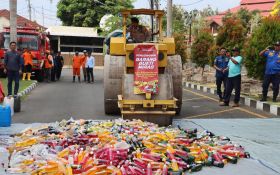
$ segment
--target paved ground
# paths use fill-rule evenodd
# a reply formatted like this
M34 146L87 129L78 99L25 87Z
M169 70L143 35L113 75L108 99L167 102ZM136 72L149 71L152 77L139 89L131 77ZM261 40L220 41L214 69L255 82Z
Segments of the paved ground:
M95 70L95 84L79 83L72 83L71 71L68 69L64 69L62 73L62 77L61 81L52 83L40 83L38 87L34 89L24 102L22 104L22 112L17 114L13 118L13 123L52 122L72 117L76 118L95 119L111 119L116 117L104 115L103 98L103 70L99 69ZM175 118L245 118L263 118L276 117L267 113L251 109L246 107L238 108L222 107L218 106L216 97L215 96L188 89L184 89L183 105L181 115Z
M186 88L182 91L184 91L183 100L183 108L181 115L175 118L183 119L181 118L190 119L201 118L205 119L220 118L225 118L229 119L238 118L271 118L278 117L273 115L266 112L264 112L244 106L242 106L238 108L226 107L222 107L218 105L218 100L216 96L211 94L205 93L188 88Z
M108 119L113 117L108 117L104 116L103 97L103 70L95 70L95 84L79 83L72 83L71 71L68 69L64 69L62 73L62 78L60 81L51 83L41 83L36 87L22 104L22 112L17 114L13 118L13 122L17 123L50 122L58 121L67 118L73 117L77 118L94 119Z
M279 129L280 121L279 116L274 116L268 113L246 107L235 108L218 106L217 98L213 95L208 94L188 89L184 89L183 106L181 115L175 117L174 125L179 124L186 128L196 127L210 130L218 135L222 135L229 136L232 140L245 146L247 150L251 153L254 159L242 161L236 166L228 166L224 169L217 169L213 168L197 173L199 175L211 175L215 174L232 175L273 175L280 174L280 150L280 140ZM59 82L47 84L42 82L22 104L22 112L15 115L13 118L13 123L32 123L37 122L41 123L52 122L73 116L74 118L108 119L112 119L120 116L104 116L103 103L102 70L100 69L95 71L96 83L92 84L80 83L71 83L71 71L67 69L63 71L63 79ZM7 130L0 129L0 134ZM19 128L18 124L12 127Z

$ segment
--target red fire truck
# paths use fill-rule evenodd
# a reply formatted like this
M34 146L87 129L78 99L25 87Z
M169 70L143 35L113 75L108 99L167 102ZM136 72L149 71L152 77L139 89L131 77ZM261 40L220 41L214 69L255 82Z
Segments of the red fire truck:
M18 27L17 30L17 48L19 52L22 52L25 48L29 48L29 49L34 56L33 63L32 71L32 75L34 75L36 80L40 82L43 81L43 72L41 66L43 64L41 64L44 58L44 54L46 50L50 50L50 43L48 38L46 34L35 28L27 27ZM4 31L0 33L0 76L5 76L4 73L4 58L5 52L9 49L10 37L10 28L7 27L2 30Z

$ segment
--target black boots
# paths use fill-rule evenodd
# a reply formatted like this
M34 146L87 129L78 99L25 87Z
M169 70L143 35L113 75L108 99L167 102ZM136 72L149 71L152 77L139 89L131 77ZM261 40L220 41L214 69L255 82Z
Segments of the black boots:
M267 100L267 95L263 95L262 99L260 101L262 102L266 102Z
M78 77L78 82L80 83L81 82L80 77L79 75ZM73 84L75 81L75 76L73 76Z

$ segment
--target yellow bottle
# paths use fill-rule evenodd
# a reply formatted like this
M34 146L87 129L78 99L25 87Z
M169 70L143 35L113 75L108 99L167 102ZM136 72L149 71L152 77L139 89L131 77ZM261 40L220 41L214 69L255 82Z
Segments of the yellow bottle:
M142 158L142 157L141 153L139 149L137 149L136 152L136 158Z
M62 158L68 156L69 154L69 148L65 148L65 149L58 153L57 156Z
M170 153L174 154L176 152L174 148L169 144L167 144L167 149Z
M171 166L173 171L178 171L179 169L179 167L177 161L174 159L173 158Z

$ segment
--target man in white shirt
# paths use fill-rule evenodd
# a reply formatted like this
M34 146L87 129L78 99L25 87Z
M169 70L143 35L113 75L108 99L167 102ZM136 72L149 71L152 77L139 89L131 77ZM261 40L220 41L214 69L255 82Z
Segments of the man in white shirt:
M93 69L95 65L95 60L94 53L92 52L90 57L86 57L86 63L85 65L87 73L87 79L88 83L94 83L94 80ZM91 78L91 82L90 80Z

